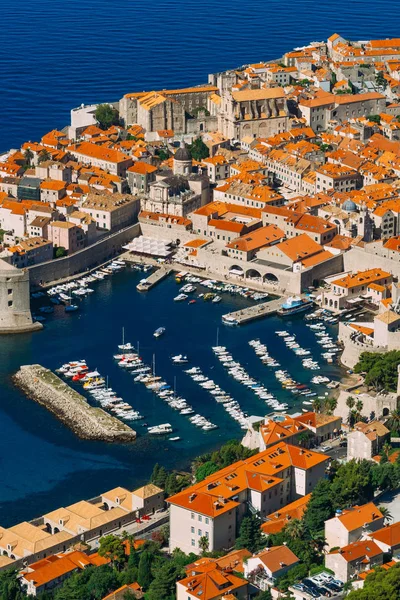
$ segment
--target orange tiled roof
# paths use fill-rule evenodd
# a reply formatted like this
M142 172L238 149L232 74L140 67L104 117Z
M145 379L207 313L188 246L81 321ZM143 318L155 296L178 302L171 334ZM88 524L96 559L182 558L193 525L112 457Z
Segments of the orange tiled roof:
M400 546L400 522L397 522L390 525L382 528L372 533L371 536L374 540L377 540L389 546L394 547Z
M81 154L88 157L106 161L108 162L117 163L129 160L129 157L122 152L94 144L90 142L82 142L68 147L68 150L74 153Z
M238 238L236 238L227 244L226 247L229 248L247 252L267 246L269 246L285 238L285 233L280 228L275 225L267 225L267 226L257 229Z
M136 161L130 168L129 166L128 172L132 172L144 175L156 172L159 169L153 165L151 165L148 163L141 161Z
M185 587L188 594L206 600L212 600L215 598L220 598L224 589L228 593L232 593L248 585L247 581L227 571L220 569L216 563L210 563L203 566L202 573L187 577L179 581L177 585Z
M391 278L391 274L380 269L369 269L371 270L361 271L355 274L349 274L344 277L338 279L331 282L333 286L334 285L348 289L364 285L365 286L371 283L377 282L383 279Z
M344 510L341 515L336 516L335 518L340 521L345 528L350 532L360 528L366 523L372 523L378 519L382 519L383 515L373 502L371 502L360 506L354 506L353 508Z
M268 490L281 483L280 473L293 466L306 470L326 461L327 457L321 454L286 444L282 442L250 458L233 464L208 477L203 481L192 486L168 499L168 503L180 506L188 510L212 517L216 517L236 507L240 504L233 499L242 491L247 489Z
M283 564L288 567L293 566L300 561L298 558L285 544L280 546L272 546L264 550L253 556L260 560L273 575L276 572L281 570Z
M311 493L289 504L268 516L266 521L260 526L264 534L269 535L280 532L291 519L301 519L303 516L311 497Z
M368 559L375 557L383 553L381 549L374 542L370 540L363 541L358 541L341 548L341 549L330 552L330 554L339 554L348 562L357 561L364 557Z

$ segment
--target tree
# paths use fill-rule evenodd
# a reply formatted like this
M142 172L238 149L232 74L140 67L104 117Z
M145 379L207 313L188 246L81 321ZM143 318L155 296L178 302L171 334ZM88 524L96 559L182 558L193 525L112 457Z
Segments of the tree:
M51 159L51 154L45 149L44 149L39 153L38 158L38 164L47 161Z
M101 128L105 130L109 128L110 126L119 124L119 113L115 108L108 104L101 104L96 107L95 117Z
M146 596L148 600L167 600L175 597L176 581L178 573L177 568L172 562L168 561L163 563L157 568L154 579L150 586Z
M254 600L272 600L272 596L270 591L268 590L266 590L261 592L254 597Z
M360 400L358 400L355 405L355 418L357 421L360 420L362 411L363 409L363 402Z
M100 539L98 552L100 556L107 558L111 561L112 564L118 568L124 563L126 559L125 548L122 539L114 535L108 535L101 538Z
M58 247L54 248L54 256L56 259L59 258L66 256L67 253L65 248L60 246L61 247Z
M385 525L386 524L387 524L394 519L388 507L384 506L380 506L379 509L384 518Z
M7 570L0 573L0 596L1 600L24 600L27 596L22 592L17 579L17 571L12 569L11 570Z
M349 409L348 423L351 425L354 424L354 419L353 415L352 410L355 404L355 401L353 397L349 396L346 400L346 405Z
M387 80L386 80L382 71L379 71L376 76L376 84L381 87L382 87L385 89L387 86Z
M248 515L243 518L240 528L238 537L235 544L237 549L246 549L253 553L258 551L266 546L266 539L261 530L261 521L259 517L255 515Z
M205 463L196 470L195 477L197 482L199 482L203 480L208 476L218 471L219 470L219 466L213 462L212 461L208 461Z
M199 547L201 550L203 555L208 551L209 547L209 539L205 536L201 536L198 543Z
M209 149L207 145L205 144L201 138L196 138L193 142L189 147L192 156L195 160L199 162L208 157L209 155Z
M304 536L305 532L305 524L303 520L297 519L291 519L288 523L285 528L286 534L292 539L298 539Z
M138 570L138 583L144 590L148 589L153 579L153 574L152 576L151 568L153 561L153 555L147 551L143 551L140 558Z
M368 575L365 580L363 588L359 590L353 590L347 597L348 600L397 600L400 596L400 563L396 563L394 566L386 570L378 568Z
M400 351L393 350L386 353L371 353L365 352L361 353L360 358L353 370L357 373L365 373L365 385L373 388L377 391L384 390L396 392L397 388L397 384L398 374L397 367L400 362Z
M338 402L337 398L331 397L332 398L328 398L325 402L325 406L324 407L327 413L329 414L333 414L337 407Z
M33 155L32 151L28 148L24 153L24 158L27 166L31 166L31 163L34 155Z
M341 509L348 506L352 506L356 504L363 504L371 500L373 496L372 469L372 464L366 460L358 461L352 460L340 466L331 485L331 495L333 503L333 507Z
M392 432L395 432L397 435L400 431L400 410L396 409L392 411L391 412L388 418L385 423L386 427Z
M321 410L322 406L322 402L319 398L315 398L312 403L313 410L317 413L319 413Z
M157 155L160 159L162 161L168 160L168 159L170 156L170 152L166 149L161 148L161 149L158 150Z
M92 569L91 576L86 585L86 596L83 598L92 598L95 600L100 600L111 592L119 588L119 580L117 576L117 572L109 567L108 565L104 565Z
M324 523L334 515L334 511L331 492L331 483L326 479L321 479L314 488L305 512L303 516L303 519L310 532L316 533L324 530Z

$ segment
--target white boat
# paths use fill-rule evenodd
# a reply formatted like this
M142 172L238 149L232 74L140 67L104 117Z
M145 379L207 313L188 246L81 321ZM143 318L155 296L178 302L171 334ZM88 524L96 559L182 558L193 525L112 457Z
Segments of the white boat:
M216 296L212 299L212 303L217 303L221 302L222 298L222 297L218 295Z
M124 326L122 329L122 344L118 345L118 349L125 351L130 351L134 349L133 345L130 342L126 343L125 344Z
M166 423L157 426L149 427L148 428L148 433L154 435L152 434L161 435L171 433L172 433L173 429L171 425L172 424Z
M176 437L171 437L170 436L169 441L179 441L182 439L178 436L174 436Z
M173 298L175 302L177 302L186 300L188 297L188 295L183 293L182 293Z
M156 329L156 330L153 334L154 337L157 338L163 335L165 332L166 331L165 327L160 327Z
M180 355L172 356L171 358L172 362L176 364L183 364L188 362L188 358L186 355L178 354Z

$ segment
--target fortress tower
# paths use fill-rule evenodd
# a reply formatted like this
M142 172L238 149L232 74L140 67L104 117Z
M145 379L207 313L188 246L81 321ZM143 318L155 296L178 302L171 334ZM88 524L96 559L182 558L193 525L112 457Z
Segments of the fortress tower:
M42 325L37 322L33 322L30 309L29 272L25 269L18 269L3 260L0 260L0 334L7 334L28 332L42 329Z

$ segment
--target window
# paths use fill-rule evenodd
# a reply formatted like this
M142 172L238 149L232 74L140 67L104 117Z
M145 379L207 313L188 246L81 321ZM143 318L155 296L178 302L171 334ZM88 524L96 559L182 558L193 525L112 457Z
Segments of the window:
M202 522L202 516L200 515L198 515L198 521L201 522Z
M201 536L202 536L202 530L200 529L198 529L198 535Z
M209 524L209 519L207 516L205 519L205 524Z
M10 300L8 302L8 306L10 309L13 305L13 302L14 301Z
M193 539L191 539L191 544L194 548L195 544L195 540Z
M191 515L191 519L194 519L195 517L194 513L192 511Z
M193 533L194 535L195 531L195 529L192 525L191 529L191 533Z

